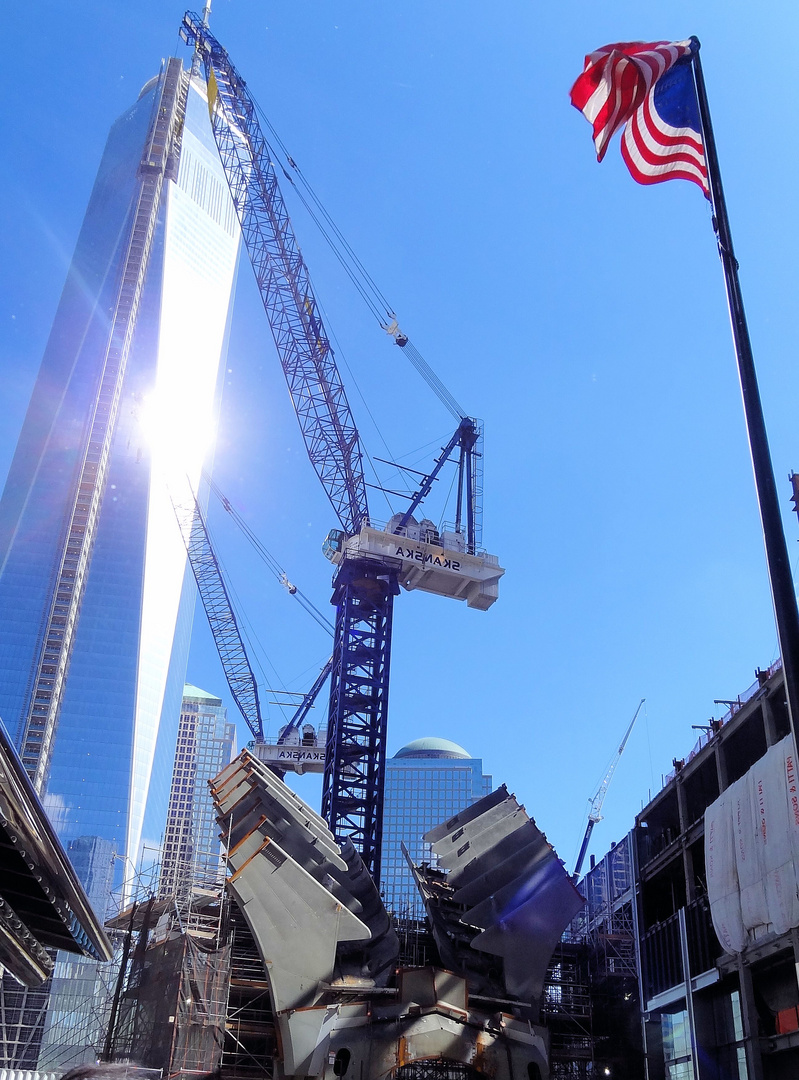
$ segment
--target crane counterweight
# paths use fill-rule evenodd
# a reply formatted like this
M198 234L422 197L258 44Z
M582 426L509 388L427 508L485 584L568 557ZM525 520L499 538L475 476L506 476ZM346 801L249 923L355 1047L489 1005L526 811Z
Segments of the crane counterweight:
M335 537L328 536L323 549L330 560L339 565L346 559L372 559L383 565L394 567L400 585L408 591L419 590L466 601L467 606L485 611L498 599L499 581L505 570L499 566L498 557L483 553L472 555L466 552L462 534L446 530L439 533L431 524L411 519L400 533L367 525L349 538L337 531Z

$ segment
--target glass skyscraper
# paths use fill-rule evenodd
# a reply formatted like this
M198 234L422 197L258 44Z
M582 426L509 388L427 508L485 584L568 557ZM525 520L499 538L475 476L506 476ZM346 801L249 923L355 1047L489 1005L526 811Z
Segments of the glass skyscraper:
M482 760L470 757L467 751L453 742L437 738L422 738L407 744L386 762L386 779L384 807L381 888L386 908L400 918L424 919L425 911L401 849L403 842L415 864L436 862L430 846L421 839L425 833L491 792L492 777L482 773Z
M221 384L218 365L224 352L239 246L239 225L212 136L203 82L172 58L111 129L0 505L0 717L17 745L61 837L72 853L101 916L114 888L131 875L147 845L158 847L165 820L194 603L194 591L173 504L185 505L201 482L201 467L212 441ZM86 1030L86 1002L94 975L74 960L57 964L39 1066L59 1070L94 1056L96 1034Z
M159 896L174 895L180 904L189 897L192 886L212 887L223 882L224 871L218 827L208 783L231 762L236 746L236 726L227 720L227 712L220 699L188 683L184 689L175 754L163 846L159 887Z

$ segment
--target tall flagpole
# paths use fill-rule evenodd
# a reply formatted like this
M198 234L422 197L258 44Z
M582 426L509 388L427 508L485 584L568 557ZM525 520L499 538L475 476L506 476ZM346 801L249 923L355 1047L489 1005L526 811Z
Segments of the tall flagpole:
M781 519L774 475L738 275L738 262L735 258L699 52L701 42L693 36L693 65L711 195L713 218L724 275L757 495L760 513L792 734L798 748L797 727L799 720L799 618L787 547Z

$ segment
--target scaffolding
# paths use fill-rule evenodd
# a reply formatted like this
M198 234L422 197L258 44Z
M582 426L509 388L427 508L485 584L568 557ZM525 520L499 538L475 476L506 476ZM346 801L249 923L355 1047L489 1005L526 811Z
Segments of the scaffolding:
M636 961L633 878L630 841L628 837L610 850L600 863L596 864L585 880L586 901L584 931L591 952L591 973L595 981L616 977L637 980L638 974Z
M104 1057L112 1061L133 1060L174 1080L184 1080L222 1067L226 1080L272 1080L276 1040L266 972L245 920L225 890L196 887L191 896L150 898L122 912L112 923L117 929L125 928L126 942Z
M53 975L49 982L50 994L38 1058L38 1071L51 1071L60 1075L78 1065L95 1062L102 1049L107 1031L120 954L118 944L111 935L115 953L109 963L101 963L88 958L59 953Z
M446 1059L426 1059L399 1066L394 1073L394 1080L482 1080L484 1075L469 1065Z
M226 911L227 935L230 951L229 977L224 1040L221 1057L221 1067L225 1080L271 1080L274 1076L274 1061L277 1049L274 1019L265 969L248 926L236 903L231 900Z
M550 1075L553 1080L583 1080L593 1074L595 1041L593 1028L592 999L589 965L589 950L585 941L569 940L565 934L554 954L547 973L541 1016L550 1031Z
M111 1060L134 1060L151 1069L159 1069L170 1077L186 1077L218 1067L224 1030L230 947L220 943L222 900L220 891L210 897L204 894L181 912L171 896L157 900L153 896L120 914L114 921L116 927L126 926L126 942L104 1056Z
M6 1079L36 1070L43 1078L51 1074L57 1077L77 1065L95 1061L103 1052L122 951L123 934L111 928L108 932L113 946L113 957L108 963L51 949L47 951L54 966L52 975L41 986L26 988L8 972L3 972L0 987L0 1073L5 1069ZM135 874L112 892L108 881L108 891L99 891L91 898L96 911L117 909L126 891L141 894L151 883L148 869Z
M555 1080L584 1080L610 1069L612 1075L619 1075L615 1066L623 1053L627 1061L637 1052L636 1033L630 1033L628 1046L621 1030L623 1002L638 998L638 973L635 942L635 901L631 841L628 835L591 868L578 885L586 900L585 906L572 921L554 955L548 972L542 1011L551 1034L551 1077Z
M399 951L397 961L399 967L415 967L442 966L437 947L430 927L426 919L419 919L408 915L394 916L392 920L399 940Z
M147 950L147 976L138 989L138 1018L129 1058L159 1067L170 1077L185 1077L210 1071L219 1064L224 1027L230 948L208 949L185 932L176 937L156 943Z

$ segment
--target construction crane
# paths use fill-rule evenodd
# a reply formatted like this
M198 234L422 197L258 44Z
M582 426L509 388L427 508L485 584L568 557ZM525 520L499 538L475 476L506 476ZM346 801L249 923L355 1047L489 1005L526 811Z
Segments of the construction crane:
M257 741L263 742L263 724L257 683L246 650L227 587L218 562L199 503L193 498L184 505L173 505L192 570L231 694L241 714Z
M288 771L322 771L324 755L318 744L319 733L308 729L304 723L332 669L333 657L325 664L308 692L302 698L290 720L281 730L275 743L265 740L258 687L227 586L198 501L193 497L183 505L173 504L189 561L231 694L245 722L254 736L252 752L282 776Z
M247 86L203 18L189 12L182 21L181 36L194 50L205 73L213 133L310 460L342 528L330 531L323 550L336 565L332 598L336 615L322 806L322 812L336 838L350 837L373 876L379 876L393 601L402 586L466 600L468 605L485 611L496 600L502 571L497 558L480 551L479 423L460 414L458 428L429 475L423 477L406 513L395 515L383 529L370 519L360 437L277 179L274 163ZM457 451L458 503L455 527L439 531L430 520L417 521L414 515L443 465ZM408 340L395 323L385 327L399 346L408 351ZM419 355L412 351L409 359L418 366Z
M599 788L592 800L588 816L588 822L576 863L573 875L575 880L579 875L587 850L590 838L594 827L602 818L601 810L609 785L645 700L642 698L614 756Z
M276 742L256 740L248 747L254 756L266 764L281 777L290 770L299 774L324 772L326 744L326 729L323 725L317 729L307 721L308 714L332 671L333 661L332 656L319 673L311 688L303 697L290 720L279 732Z

